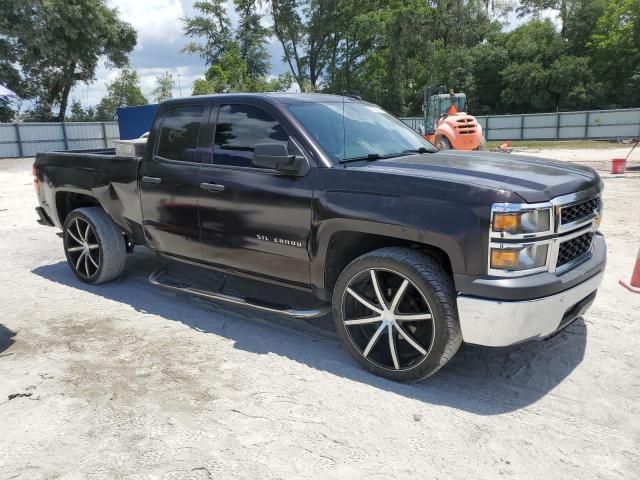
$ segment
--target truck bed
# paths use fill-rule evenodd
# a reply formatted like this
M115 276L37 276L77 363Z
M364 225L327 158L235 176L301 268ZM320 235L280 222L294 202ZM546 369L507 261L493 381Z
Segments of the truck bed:
M93 202L97 202L125 232L137 237L141 232L141 213L137 182L138 170L142 157L130 157L116 156L114 147L107 149L91 149L41 153L36 156L34 167L38 180L38 195L42 208L55 225L62 227L64 215L71 198L75 202L84 195Z

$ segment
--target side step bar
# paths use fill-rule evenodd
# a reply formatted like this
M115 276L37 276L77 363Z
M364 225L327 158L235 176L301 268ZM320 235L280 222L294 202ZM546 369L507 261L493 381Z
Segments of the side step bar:
M149 278L149 282L154 285L162 287L167 289L190 294L216 301L220 301L248 307L259 310L288 316L300 319L308 319L320 317L329 313L331 309L329 305L313 309L299 309L282 306L282 308L262 304L239 297L211 291L190 285L188 282L163 278L167 272L166 266L152 272Z

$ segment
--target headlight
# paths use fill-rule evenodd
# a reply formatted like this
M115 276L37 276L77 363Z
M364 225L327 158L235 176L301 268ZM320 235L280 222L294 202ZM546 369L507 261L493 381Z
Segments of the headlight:
M513 271L530 270L546 266L547 255L548 251L548 244L528 244L526 245L510 246L504 243L503 248L491 248L490 260L492 269Z
M492 228L494 232L513 234L529 234L551 231L551 209L549 208L515 212L507 212L493 211Z

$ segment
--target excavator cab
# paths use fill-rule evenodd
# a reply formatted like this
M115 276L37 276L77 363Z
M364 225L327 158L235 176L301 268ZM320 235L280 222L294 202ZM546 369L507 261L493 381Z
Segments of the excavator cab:
M424 114L424 125L421 133L428 140L442 150L454 148L461 150L479 150L484 149L486 143L482 134L482 129L474 117L466 113L468 108L466 93L446 93L446 87L442 86L437 88L425 87L423 108Z

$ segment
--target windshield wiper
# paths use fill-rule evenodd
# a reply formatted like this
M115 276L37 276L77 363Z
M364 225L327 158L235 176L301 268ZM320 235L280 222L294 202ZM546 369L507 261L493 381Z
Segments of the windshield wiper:
M378 160L384 158L388 158L385 156L383 156L377 153L369 153L369 154L361 156L345 158L340 160L339 163L346 163L360 161L373 161Z
M405 155L405 152L400 152L396 153L386 154L382 155L377 153L370 153L366 155L341 159L339 162L340 164L353 162L360 161L373 161L383 159L387 159L391 158L398 157Z
M424 147L420 147L416 149L410 149L404 150L403 154L404 153L416 153L420 154L429 153L433 153L434 151L430 149Z

